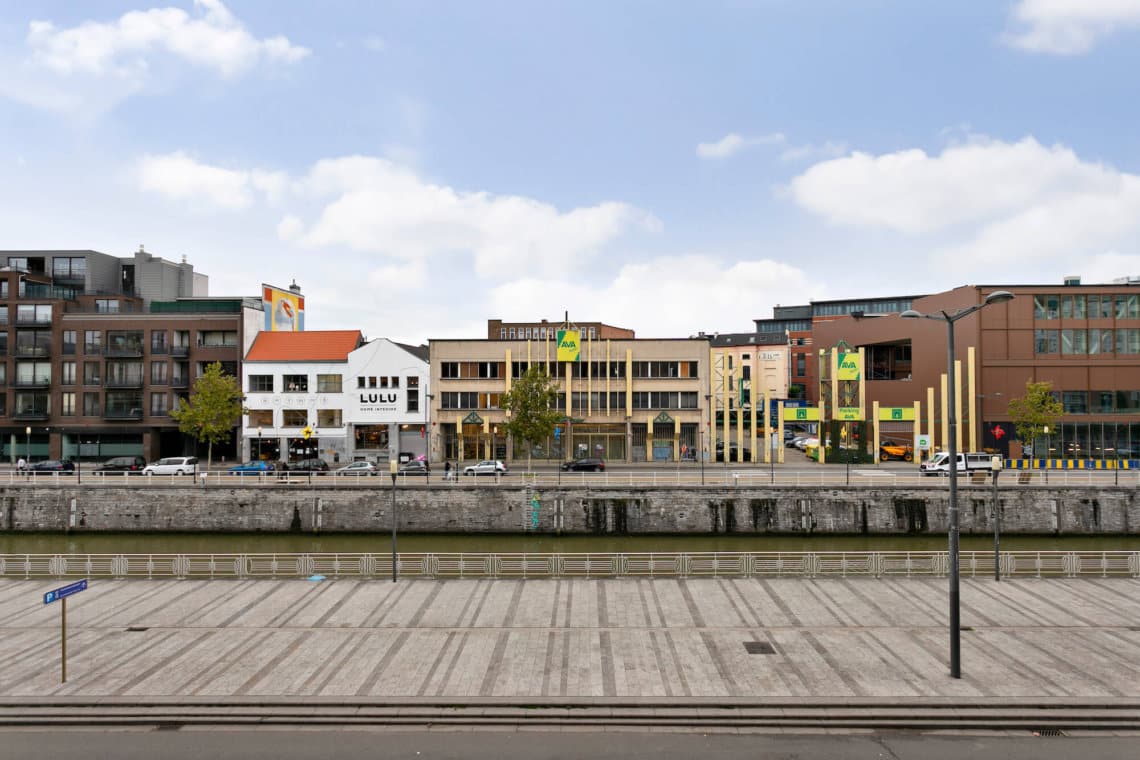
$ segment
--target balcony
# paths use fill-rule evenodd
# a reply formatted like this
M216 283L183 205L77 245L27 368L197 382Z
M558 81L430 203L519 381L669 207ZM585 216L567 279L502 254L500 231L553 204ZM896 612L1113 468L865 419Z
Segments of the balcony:
M12 387L26 389L41 389L51 387L51 378L13 378Z
M51 418L47 408L32 408L19 410L13 413L12 417L14 420L27 421L45 421Z
M103 355L109 358L141 358L143 355L143 347L141 343L122 343L124 344L109 345L104 348Z
M144 384L143 376L123 376L111 378L107 378L104 384L104 388L117 389L135 389L142 388Z
M173 389L186 389L190 387L190 380L188 375L176 375L170 378L170 387Z
M170 347L170 355L174 357L188 357L190 352L190 347L187 345L175 345Z
M29 327L40 327L49 328L52 324L51 317L45 318L41 316L30 316L17 314L14 321L16 326Z
M139 407L126 407L115 406L104 409L103 418L109 420L143 420L143 410Z
M17 358L45 358L50 356L51 350L50 345L41 345L32 346L22 345L17 345L14 349L14 356Z

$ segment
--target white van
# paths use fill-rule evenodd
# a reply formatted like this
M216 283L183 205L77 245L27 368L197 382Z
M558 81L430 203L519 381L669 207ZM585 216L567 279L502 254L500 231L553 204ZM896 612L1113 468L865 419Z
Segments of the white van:
M198 461L196 457L167 457L150 464L143 469L143 474L164 475L196 475Z
M971 471L990 471L992 455L984 452L970 452L966 453L957 453L957 472L961 473ZM925 475L948 475L950 470L950 455L946 452L939 452L930 459L920 464L920 471Z

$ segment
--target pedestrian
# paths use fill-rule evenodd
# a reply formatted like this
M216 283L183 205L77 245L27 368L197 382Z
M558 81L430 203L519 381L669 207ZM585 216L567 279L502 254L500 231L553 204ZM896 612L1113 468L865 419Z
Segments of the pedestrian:
M17 463L17 468L18 472L23 473L27 468L27 463L25 459L21 456L20 456Z
M451 466L450 461L445 461L445 466L444 470L445 474L445 480L451 480Z

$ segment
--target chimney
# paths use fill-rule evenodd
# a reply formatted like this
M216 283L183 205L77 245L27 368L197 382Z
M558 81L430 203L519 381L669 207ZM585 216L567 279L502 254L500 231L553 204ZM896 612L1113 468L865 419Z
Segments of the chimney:
M297 294L301 294L301 288L296 282L294 278L290 285L288 289L292 292Z

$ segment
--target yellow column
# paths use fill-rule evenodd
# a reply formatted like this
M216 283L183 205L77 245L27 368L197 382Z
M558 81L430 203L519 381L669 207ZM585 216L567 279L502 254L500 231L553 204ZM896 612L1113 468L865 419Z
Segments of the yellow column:
M778 434L777 441L777 461L783 465L784 460L785 447L784 443L784 421L783 417L784 401L778 402L777 415Z
M610 369L611 353L611 344L609 339L605 340L605 366L606 370L605 385L605 401L606 417L610 416L612 410L610 406L610 399L611 373Z
M920 402L916 400L913 405L914 407L914 420L912 432L912 439L911 443L913 456L912 459L916 463L921 461L920 454L917 445L916 435L920 430L921 415L920 412Z
M738 458L743 455L744 441L744 413L743 406L738 403L737 408L737 444ZM743 377L742 366L738 360L734 369L733 375L736 381L733 396L739 401L741 395L740 391Z
M505 350L505 363L506 367L505 378L505 390L509 392L512 385L512 352L509 348ZM528 343L528 356L529 354L529 341Z
M493 455L490 438L490 423L489 419L484 419L483 426L483 439L484 454L483 459L491 459Z
M626 349L626 363L625 378L626 418L631 420L632 416L632 349Z
M455 422L457 433L457 462L463 459L464 448L463 445L463 422L462 424L463 414L457 414Z
M969 416L969 451L978 451L977 441L978 437L978 426L975 411L978 407L978 402L976 392L975 346L969 346L967 352L967 384L968 388L966 408Z
M873 401L872 418L871 422L873 427L873 450L876 463L879 463L880 439L880 426L879 401Z
M955 442L957 451L961 452L965 451L962 447L963 442L962 410L962 391L963 387L962 380L962 367L961 360L956 359L953 370L955 374L955 385L956 389L954 411L955 417L958 422L955 433Z
M679 440L680 434L680 422L679 418L674 418L674 430L673 453L673 461L679 461L679 448L680 444Z
M938 438L941 450L948 450L949 446L949 436L948 432L949 426L948 382L948 375L944 373L940 375L941 385L941 419L942 427Z
M927 387L927 432L930 440L932 452L937 446L936 439L934 434L935 428L935 399L933 387Z
M653 417L651 414L647 419L646 455L646 462L653 462L653 452L654 432Z

